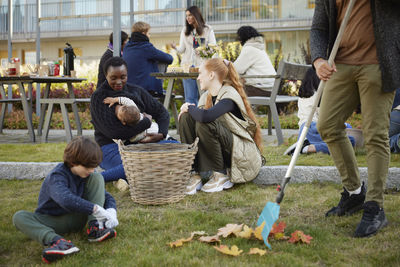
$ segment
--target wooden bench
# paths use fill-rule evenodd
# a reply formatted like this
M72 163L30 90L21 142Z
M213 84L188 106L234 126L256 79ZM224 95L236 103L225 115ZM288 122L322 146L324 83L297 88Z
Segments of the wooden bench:
M279 116L278 111L276 105L278 103L286 103L296 101L298 101L298 96L277 95L284 84L285 80L302 80L304 77L307 70L312 66L285 62L284 60L281 60L278 67L277 73L274 84L272 88L263 88L266 89L270 89L271 93L271 97L255 96L248 97L248 100L251 105L255 107L264 105L268 107L268 134L271 135L272 133L272 120L274 121L275 129L278 141L278 145L283 144L283 136L279 120ZM265 76L255 75L242 76L245 78L270 78L270 75Z
M45 119L42 136L42 142L47 142L49 130L50 130L50 124L54 109L54 105L60 105L64 126L66 134L66 139L68 143L72 140L72 136L71 125L69 120L67 106L65 105L70 105L80 103L90 103L90 98L67 99L56 99L52 98L52 99L47 98L45 99L41 99L41 104L48 104L47 113L46 111ZM78 135L82 135L82 129L77 129L78 131ZM75 124L80 128L81 126L80 122ZM79 120L79 116L77 119Z

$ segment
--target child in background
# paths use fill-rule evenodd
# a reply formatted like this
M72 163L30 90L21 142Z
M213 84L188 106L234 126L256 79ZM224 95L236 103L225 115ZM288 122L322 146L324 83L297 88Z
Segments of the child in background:
M134 101L129 98L125 97L106 97L103 102L105 104L109 104L109 108L116 104L115 111L116 116L120 120L123 125L134 125L136 124L145 117L147 117L152 121L152 116L145 113L141 114ZM136 143L143 139L147 133L158 133L159 129L157 123L152 122L151 127L145 131L133 137L129 141L129 143Z
M320 81L313 68L310 68L306 73L306 74L299 89L298 112L299 124L299 133L298 138L299 138L306 123L309 115L312 109L316 97L316 93ZM313 116L312 120L301 150L300 153L304 154L321 152L326 154L330 154L327 144L323 140L318 132L316 127L319 115L319 107L317 107L316 111ZM284 155L291 155L293 154L297 144L297 141L287 149L284 153ZM353 146L353 148L355 144L355 140L353 136L348 136ZM352 128L350 124L345 123L345 128Z
M116 236L115 228L118 224L116 209L116 203L113 197L105 190L103 177L99 173L95 173L94 170L102 160L102 151L96 142L86 137L76 137L66 146L63 158L64 162L57 165L47 176L43 182L39 195L38 206L35 212L30 212L22 210L15 213L13 217L13 223L16 228L32 239L44 245L49 247L43 250L42 257L44 262L49 263L68 255L79 252L78 248L70 241L63 238L62 234L81 231L88 221L87 233L89 242L100 242Z

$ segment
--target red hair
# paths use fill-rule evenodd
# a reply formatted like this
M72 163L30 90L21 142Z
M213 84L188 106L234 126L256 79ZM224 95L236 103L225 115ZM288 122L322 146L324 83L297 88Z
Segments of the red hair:
M247 99L247 96L240 81L239 75L233 66L232 62L224 60L220 58L213 58L208 60L204 63L204 67L209 71L215 72L220 82L225 85L226 84L230 85L235 88L241 97L245 107L248 116L255 122L256 126L256 130L253 139L260 151L262 151L262 139L260 126L252 109ZM212 98L211 94L207 94L205 109L208 109L212 107Z

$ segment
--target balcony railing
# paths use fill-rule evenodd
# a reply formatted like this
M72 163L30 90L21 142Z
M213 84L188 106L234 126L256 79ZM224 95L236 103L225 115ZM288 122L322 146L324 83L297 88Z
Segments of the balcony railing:
M297 21L311 20L313 9L309 9L307 0L239 0L225 1L230 4L221 5L221 1L196 0L191 2L202 9L203 16L207 23L214 25L219 24L237 23L268 22L281 22L289 20ZM67 31L74 36L83 36L91 32L112 30L112 0L77 0L75 1L61 1L41 4L41 18L40 29L44 36L63 36ZM133 12L134 21L144 21L150 24L155 32L175 32L183 26L185 18L186 1L182 0L157 1L145 0L147 1L134 0L134 7L136 11ZM35 36L36 26L36 4L18 4L13 7L13 31L15 38L31 38ZM7 39L8 27L8 7L3 5L0 9L0 39ZM122 0L121 28L130 29L130 5L129 0ZM141 7L138 2L142 3Z

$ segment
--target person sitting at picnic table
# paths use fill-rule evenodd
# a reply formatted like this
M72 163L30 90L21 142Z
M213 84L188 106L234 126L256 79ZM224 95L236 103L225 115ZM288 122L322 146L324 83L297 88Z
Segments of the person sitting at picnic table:
M94 133L96 142L99 144L103 153L103 159L99 166L105 170L102 174L106 182L113 181L120 179L126 179L120 155L118 150L118 146L112 139L117 139L128 140L133 137L149 128L152 122L147 116L134 125L123 124L115 114L115 106L110 107L102 102L108 97L118 97L122 96L130 98L135 102L141 113L144 112L151 115L153 119L157 122L159 129L158 133L148 133L139 143L152 143L161 141L167 136L170 116L168 112L160 102L155 99L144 89L135 85L127 84L128 74L128 69L127 64L121 57L113 57L106 62L104 66L107 82L103 83L91 96L90 108L92 120L95 131Z
M191 103L183 103L179 116L180 125L179 130L182 143L193 143L196 137L199 137L198 150L194 164L194 168L187 186L187 194L194 194L200 189L205 192L216 192L231 188L236 183L243 183L253 180L257 175L262 165L262 157L261 152L262 144L261 131L256 118L248 102L237 72L231 62L218 58L214 58L206 61L200 66L198 79L201 89L206 91L200 98L198 107ZM208 182L203 187L199 172L212 172Z
M261 34L254 28L250 26L242 26L237 31L237 37L243 47L238 57L233 64L237 72L241 75L276 75L276 72L265 49L265 42L262 34ZM246 78L244 89L248 97L249 96L270 96L270 92L266 88L272 88L275 80L274 78Z
M311 113L314 102L317 95L316 94L320 81L314 69L311 66L307 71L299 89L298 110L297 115L299 119L298 126L299 124L299 132L298 137L299 139L303 130L308 118L309 114ZM317 123L319 115L319 108L318 106L313 116L312 121L308 130L307 134L300 151L301 154L305 154L321 152L321 153L330 154L329 149L327 145L322 139L317 129ZM297 143L297 141L287 149L284 153L284 155L291 155L294 153ZM355 138L352 136L348 136L353 147L355 146ZM345 128L352 128L351 124L345 123Z
M61 236L66 233L81 231L88 222L87 237L89 242L100 242L115 237L117 233L114 229L119 223L117 218L116 203L113 197L105 190L103 177L94 171L101 161L102 157L101 149L95 141L90 138L80 136L73 139L65 148L63 158L64 163L59 163L47 176L43 181L39 195L37 208L34 213L22 210L15 213L13 217L13 223L17 229L32 239L48 247L43 250L42 257L44 262L49 263L80 251L71 241Z
M109 43L106 50L100 60L98 70L98 78L97 87L99 87L102 83L106 81L105 72L104 74L103 68L106 61L112 57L113 57L113 33L111 33L109 37ZM129 37L127 33L123 31L121 31L121 53L123 53L123 50L125 46L128 41L128 37Z
M150 76L150 73L155 72L159 72L158 63L163 63L170 64L174 61L172 56L162 51L155 48L152 43L149 42L150 34L150 25L147 23L139 21L132 26L132 32L130 40L124 48L123 59L127 62L128 68L128 83L140 86L148 91L153 96L163 96L162 80Z

